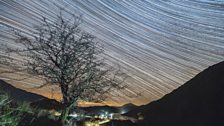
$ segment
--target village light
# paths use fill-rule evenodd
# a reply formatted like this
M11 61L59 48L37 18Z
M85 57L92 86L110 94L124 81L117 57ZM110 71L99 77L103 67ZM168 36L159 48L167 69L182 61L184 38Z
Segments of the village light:
M113 113L111 113L110 115L109 113L109 118L112 119L113 119Z
M76 114L71 114L68 116L73 117L75 118L78 117L78 114L74 113Z
M84 126L100 126L100 124L96 122L85 122Z

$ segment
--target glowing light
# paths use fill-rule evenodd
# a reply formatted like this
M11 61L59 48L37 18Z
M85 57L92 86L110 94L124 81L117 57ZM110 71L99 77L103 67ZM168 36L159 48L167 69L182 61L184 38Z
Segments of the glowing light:
M111 113L110 115L109 113L109 118L112 119L113 119L113 113Z
M76 114L71 114L68 116L73 117L75 118L79 116L75 113Z
M97 122L86 122L85 121L84 126L99 126L101 125Z
M124 114L127 113L127 110L124 109L120 111L120 114Z

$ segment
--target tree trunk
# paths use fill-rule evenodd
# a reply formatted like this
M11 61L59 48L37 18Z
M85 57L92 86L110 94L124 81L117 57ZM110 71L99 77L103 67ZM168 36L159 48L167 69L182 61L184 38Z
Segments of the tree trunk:
M74 107L78 107L76 106L77 104L75 101L74 103L70 105L66 104L65 103L65 108L63 110L61 114L61 118L60 116L61 120L61 122L63 126L76 126L76 122L73 120L68 120L69 113L73 106Z
M68 120L67 120L70 108L71 107L67 107L62 111L61 115L60 119L61 117L61 122L63 126L67 126L68 122L69 124Z

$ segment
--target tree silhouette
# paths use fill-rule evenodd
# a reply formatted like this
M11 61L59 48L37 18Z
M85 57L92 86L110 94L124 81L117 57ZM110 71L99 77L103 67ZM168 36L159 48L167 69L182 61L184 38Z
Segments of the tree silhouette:
M61 118L63 123L65 124L70 108L76 106L79 100L86 101L101 101L105 99L108 92L118 89L122 89L126 86L122 83L124 80L125 74L119 71L112 69L106 65L101 55L103 52L103 47L96 40L94 36L80 29L80 25L82 21L80 16L72 15L70 19L65 19L63 16L61 11L55 22L51 22L44 18L42 20L42 24L35 28L35 31L30 31L29 35L23 33L16 30L14 31L16 36L15 42L21 47L19 48L14 48L7 46L4 51L7 55L1 56L2 63L8 64L13 70L25 72L33 76L38 76L45 80L45 83L40 87L47 85L57 85L60 89L62 94L63 102L62 102L66 109L62 113ZM22 60L22 63L12 58L13 55Z

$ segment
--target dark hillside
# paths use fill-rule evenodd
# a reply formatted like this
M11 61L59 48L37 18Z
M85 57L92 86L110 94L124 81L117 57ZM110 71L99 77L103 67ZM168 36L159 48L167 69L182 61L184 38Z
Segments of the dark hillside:
M224 118L223 120L224 114L224 61L208 68L172 92L166 95L162 98L147 105L138 108L126 114L130 116L136 116L139 112L144 116L144 120L139 122L134 125L143 126L219 126L224 125ZM121 122L116 123L120 126L127 125Z
M32 106L36 108L49 109L61 109L62 107L62 105L58 102L56 100L50 99L46 97L33 93L29 92L26 91L15 87L2 80L0 80L0 90L2 90L6 92L6 93L10 95L10 99L11 98L13 102L30 102Z
M32 102L43 99L45 99L47 98L40 95L34 93L28 92L26 91L15 87L2 80L0 80L0 89L6 92L10 95L10 99L11 97L13 101L23 101Z

